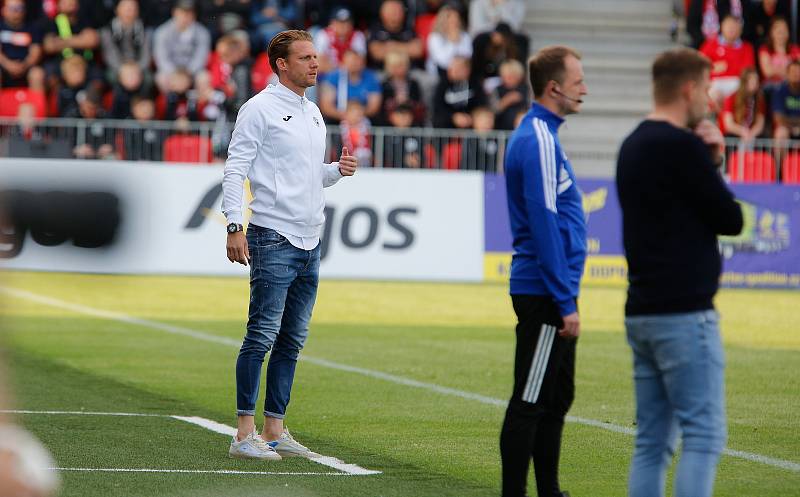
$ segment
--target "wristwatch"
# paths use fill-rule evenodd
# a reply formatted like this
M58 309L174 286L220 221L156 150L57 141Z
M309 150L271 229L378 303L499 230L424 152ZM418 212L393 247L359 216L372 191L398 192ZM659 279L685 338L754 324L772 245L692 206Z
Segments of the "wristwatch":
M238 232L243 231L243 225L241 224L233 223L229 223L226 228L228 233L234 233Z

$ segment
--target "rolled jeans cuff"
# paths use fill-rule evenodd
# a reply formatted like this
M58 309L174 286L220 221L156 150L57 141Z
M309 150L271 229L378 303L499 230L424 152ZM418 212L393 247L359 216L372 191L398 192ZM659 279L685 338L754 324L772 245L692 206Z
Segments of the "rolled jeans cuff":
M274 412L264 411L264 416L267 417L279 419L283 419L285 418L285 414L273 413Z
M237 416L255 416L255 410L238 410L237 408L236 414L237 412Z

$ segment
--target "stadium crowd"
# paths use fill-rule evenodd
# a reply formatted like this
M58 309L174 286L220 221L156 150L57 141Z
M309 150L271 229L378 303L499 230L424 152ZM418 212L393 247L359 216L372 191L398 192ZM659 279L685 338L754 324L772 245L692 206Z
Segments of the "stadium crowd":
M687 31L691 37L691 44L712 60L712 85L713 109L726 136L739 138L744 143L751 143L755 138L800 139L800 47L791 42L790 5L787 0L764 0L753 2L742 0L687 0Z
M486 132L496 129L513 129L515 120L530 105L524 63L528 53L528 39L520 31L526 5L525 0L343 0L331 1L253 0L3 0L0 27L0 115L20 118L15 134L25 141L38 135L34 117L60 117L99 121L103 118L136 120L143 126L111 132L95 124L92 133L95 138L71 149L73 156L89 158L163 159L161 143L163 135L146 131L152 120L174 121L177 132L185 132L191 122L231 123L246 99L277 80L267 61L266 46L275 33L292 28L309 29L319 54L319 84L307 94L317 102L327 122L340 125L342 142L368 163L372 152L371 126L405 128L425 126ZM387 166L425 167L448 152L438 149L428 154L405 151L406 145L417 151L422 145L387 136L388 151L383 161ZM487 164L499 159L497 143L459 143L458 157L466 155L461 149L472 149L471 154L488 154ZM215 143L213 154L224 155L223 147ZM449 161L457 168L459 159Z

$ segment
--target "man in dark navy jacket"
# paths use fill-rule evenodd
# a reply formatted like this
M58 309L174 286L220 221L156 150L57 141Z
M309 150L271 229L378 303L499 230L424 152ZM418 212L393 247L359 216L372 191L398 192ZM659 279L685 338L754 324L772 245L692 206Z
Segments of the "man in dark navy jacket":
M623 217L623 238L628 265L629 287L625 309L627 338L633 352L637 427L636 441L629 480L629 497L650 497L664 495L666 473L680 432L684 444L675 475L674 492L676 497L711 497L719 456L725 446L726 430L724 399L724 358L717 315L713 305L721 271L721 258L716 235L737 235L743 228L742 210L718 173L724 154L724 139L716 126L704 118L708 108L711 62L696 50L685 48L663 52L653 63L654 111L624 140L618 157L617 186Z
M558 466L564 418L573 400L576 340L580 332L577 299L586 256L586 230L581 197L571 165L559 142L557 132L566 115L577 113L587 92L579 53L568 47L552 46L541 49L529 62L530 76L535 102L511 138L505 160L509 212L514 251L511 268L510 289L514 309L518 318L514 390L507 409L500 440L503 480L502 497L525 497L529 460L533 459L539 497L559 497L568 495L559 489Z

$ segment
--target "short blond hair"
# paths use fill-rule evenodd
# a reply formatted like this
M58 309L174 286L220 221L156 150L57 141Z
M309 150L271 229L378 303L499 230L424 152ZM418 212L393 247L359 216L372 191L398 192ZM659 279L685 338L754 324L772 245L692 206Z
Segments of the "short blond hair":
M79 55L73 55L62 60L60 64L60 69L62 73L66 72L73 69L86 71L87 67L87 63L85 59Z
M659 54L652 65L653 98L657 104L668 104L674 101L678 96L682 85L688 81L700 81L706 71L711 71L711 61L699 51L691 48L675 48Z
M566 65L565 60L569 55L579 60L581 59L580 53L574 49L563 45L546 46L540 50L533 56L529 60L529 72L531 86L535 97L538 98L542 96L549 81L555 81L562 85L566 71Z
M410 65L410 59L407 53L402 51L392 51L387 53L384 60L384 64L386 68L387 68L396 64L401 63L406 65Z
M270 66L275 74L278 74L278 68L276 62L280 58L286 59L289 55L289 51L292 43L296 41L313 41L312 36L307 31L301 30L287 30L279 33L270 41L267 52Z
M520 76L524 76L525 71L524 67L521 62L515 59L507 59L500 64L499 69L500 74L505 71L511 71L515 74Z

